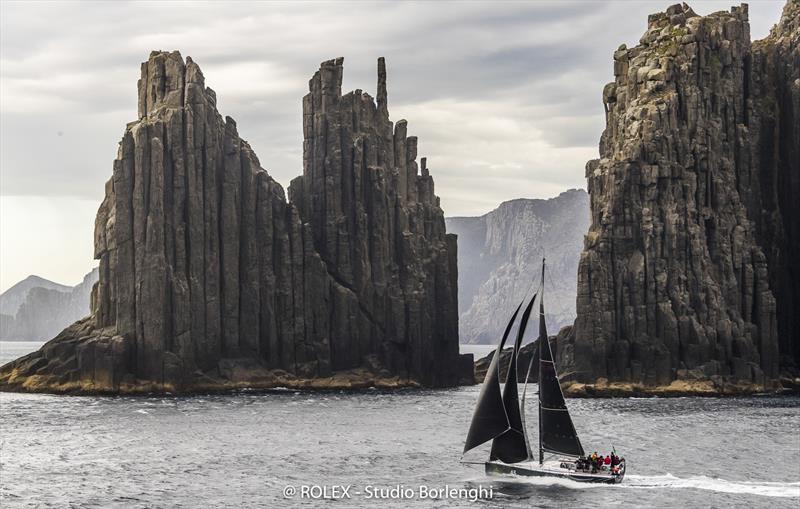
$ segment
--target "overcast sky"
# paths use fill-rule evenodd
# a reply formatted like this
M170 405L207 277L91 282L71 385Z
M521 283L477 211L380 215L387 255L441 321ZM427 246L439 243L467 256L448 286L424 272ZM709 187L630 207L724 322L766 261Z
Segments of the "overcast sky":
M521 197L549 198L568 188L584 187L584 163L597 155L597 143L603 127L602 86L612 79L612 52L622 43L634 46L646 28L647 14L666 9L670 1L560 2L320 3L242 3L2 2L0 16L0 292L31 273L66 284L75 284L96 264L92 259L93 220L126 123L136 119L136 86L140 64L153 49L178 50L201 65L208 85L217 92L220 113L236 118L240 135L251 143L264 167L284 186L302 171L301 99L320 61L345 56L344 90L360 88L375 95L377 56L387 58L390 114L393 120L408 119L410 134L419 135L419 154L427 157L446 215L481 215L505 200ZM755 1L750 3L751 37L762 38L779 17L783 1ZM700 15L729 8L731 2L702 1L690 3Z

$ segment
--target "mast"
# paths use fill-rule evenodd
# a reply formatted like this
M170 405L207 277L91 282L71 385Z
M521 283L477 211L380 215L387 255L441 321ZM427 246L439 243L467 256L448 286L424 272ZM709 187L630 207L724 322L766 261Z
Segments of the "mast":
M540 463L543 463L544 451L567 456L579 457L584 455L584 451L576 432L561 389L553 353L549 343L547 332L543 306L540 299L539 368L539 425ZM545 265L543 260L543 279Z
M539 395L538 414L538 423L539 431L538 435L539 447L539 461L540 467L543 463L544 452L542 444L542 398L541 394L542 380L542 374L541 365L540 365L538 371L538 391ZM545 266L545 259L543 256L540 296L540 314L539 318L540 322L540 336L537 350L540 364L541 362L542 341L541 334L544 321L544 310L543 306L544 288ZM549 341L545 332L544 341Z

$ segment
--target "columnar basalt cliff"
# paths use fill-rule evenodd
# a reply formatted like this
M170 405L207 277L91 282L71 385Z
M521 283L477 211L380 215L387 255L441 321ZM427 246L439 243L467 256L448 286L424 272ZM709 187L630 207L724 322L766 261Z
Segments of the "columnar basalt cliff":
M455 377L458 342L456 235L446 235L443 213L424 157L421 161L421 175L417 163L417 137L407 136L407 122L401 119L394 127L388 116L385 60L378 60L377 103L360 89L341 96L342 59L325 62L309 83L310 93L303 99L304 159L302 176L293 180L288 192L304 224L310 225L310 237L330 276L325 321L319 327L327 328L328 348L326 355L335 370L357 365L365 354L379 352L391 372L413 372L438 385L438 376Z
M591 199L592 220L579 266L576 322L572 339L559 347L562 362L581 381L609 380L661 385L683 378L713 379L763 385L779 375L779 352L790 358L797 353L796 295L798 271L790 265L797 260L798 207L792 202L798 195L799 93L798 66L798 1L789 0L780 23L765 40L751 45L746 4L700 18L685 3L649 17L648 29L635 48L620 47L614 55L615 80L602 91L608 121L600 143L600 159L588 162L586 172Z
M100 260L100 279L93 293L92 316L68 328L39 351L1 368L0 381L4 388L36 390L136 390L137 386L184 390L256 383L266 386L335 376L337 372L369 368L367 377L396 379L433 386L453 385L472 378L472 360L458 354L456 236L446 234L443 214L424 160L418 175L415 137L407 137L405 120L394 126L388 118L385 63L380 59L377 102L360 90L341 96L342 59L325 62L310 82L310 92L304 99L304 173L290 186L291 202L286 201L282 187L268 175L246 141L239 138L236 122L217 113L215 92L206 87L199 67L188 57L185 63L179 53L154 52L143 66L139 83L139 120L127 125L96 221L94 256Z
M800 0L788 0L780 22L773 28L767 38L753 42L745 97L747 121L744 126L737 126L743 147L736 162L738 185L742 199L755 226L757 238L767 258L771 288L776 296L780 361L781 367L800 374L800 268L800 207L797 201L800 196Z

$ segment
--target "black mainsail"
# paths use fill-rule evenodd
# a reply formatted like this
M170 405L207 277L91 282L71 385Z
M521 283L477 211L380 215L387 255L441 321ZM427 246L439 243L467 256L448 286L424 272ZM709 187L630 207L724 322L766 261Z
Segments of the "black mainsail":
M496 437L510 429L509 421L500 388L499 362L506 340L521 307L521 302L509 321L499 345L493 357L484 380L470 426L463 452L464 453Z
M534 294L524 311L520 321L503 391L502 398L510 428L493 440L490 456L490 460L498 459L506 463L515 463L529 459L530 454L518 392L518 353L537 294Z
M543 302L540 298L539 357L539 462L542 463L544 454L546 452L578 457L584 455L584 451L576 432L567 408L557 375L555 364L547 333L544 312ZM544 260L542 271L544 282Z

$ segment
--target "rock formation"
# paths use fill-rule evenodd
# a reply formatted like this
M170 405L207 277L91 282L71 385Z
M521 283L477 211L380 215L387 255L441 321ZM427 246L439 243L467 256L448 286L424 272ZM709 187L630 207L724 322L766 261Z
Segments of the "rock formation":
M324 263L329 279L326 305L312 303L310 308L325 309L329 316L320 316L319 326L306 319L306 325L327 330L328 345L322 347L334 370L355 366L365 354L378 353L392 372L413 372L429 384L452 384L457 371L458 345L456 236L445 234L445 222L424 157L421 161L421 175L417 163L417 137L407 135L407 122L401 119L394 127L388 117L386 71L383 59L378 62L377 102L360 90L341 95L342 59L325 62L309 83L310 93L303 98L304 159L302 176L292 180L289 193L303 223L310 225L310 240Z
M88 314L90 310L90 296L92 287L98 279L98 271L95 269L86 275L81 283L73 287L58 284L36 276L30 276L0 295L0 308L3 312L0 316L0 340L23 341L36 341L54 336L65 327Z
M539 276L542 256L546 255L548 262L548 282L546 298L546 321L553 330L572 323L575 318L575 298L577 282L577 269L584 234L589 227L589 198L585 190L571 189L549 200L531 199L517 199L502 203L498 208L480 217L455 217L446 219L447 230L458 235L459 297L459 326L461 342L495 344L499 341L510 315Z
M191 389L199 381L265 379L278 369L300 378L328 377L339 371L369 366L377 376L395 375L430 386L448 386L473 378L471 357L458 354L456 236L446 234L444 219L424 157L418 174L416 137L408 137L404 119L393 125L388 116L385 63L379 59L377 103L360 90L341 96L342 58L325 62L309 83L309 94L303 99L304 173L292 182L288 203L281 186L263 169L247 142L239 138L236 122L217 113L215 92L205 86L203 74L190 57L184 62L179 52L154 52L142 66L139 84L139 119L127 126L95 225L95 257L100 260L100 279L93 294L92 317L76 324L38 351L1 369L0 381L10 388L31 386L30 375L42 376L44 389L72 384L99 390L118 390L148 383L167 389Z
M798 193L799 96L798 1L789 0L780 23L764 41L750 43L747 5L700 17L684 3L649 17L647 30L635 48L620 47L614 54L614 80L602 91L608 122L600 142L600 158L586 164L592 219L579 265L577 307L574 338L558 352L563 368L577 371L576 379L589 382L600 378L656 385L683 378L719 378L759 384L778 377L780 349L790 357L797 354L797 269L790 266L798 261L798 207L793 203Z
M800 206L796 203L800 195L800 0L789 0L785 6L781 21L772 30L768 37L752 44L748 72L747 90L745 95L747 122L737 127L742 146L736 164L738 184L742 200L755 227L756 236L767 258L770 286L776 298L779 349L781 366L800 373L800 268Z

